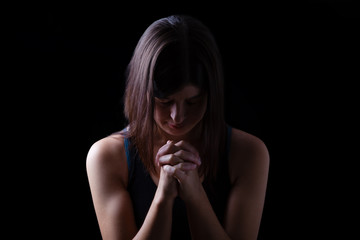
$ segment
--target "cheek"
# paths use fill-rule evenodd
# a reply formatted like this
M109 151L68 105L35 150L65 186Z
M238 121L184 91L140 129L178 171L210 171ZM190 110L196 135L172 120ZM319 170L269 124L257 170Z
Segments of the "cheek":
M193 119L196 120L202 119L206 111L207 106L206 103L203 104L197 107L190 110L188 115Z
M154 112L154 118L156 122L160 122L164 120L166 120L170 113L169 114L169 110L159 107L155 107Z

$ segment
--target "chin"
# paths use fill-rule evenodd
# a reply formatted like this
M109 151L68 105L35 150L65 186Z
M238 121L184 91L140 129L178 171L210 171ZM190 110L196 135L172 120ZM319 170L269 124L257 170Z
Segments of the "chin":
M172 127L168 125L164 129L166 133L177 138L184 138L192 131L193 127L185 126L183 126L179 128Z
M180 137L186 135L189 131L184 130L186 129L183 130L167 128L166 131L166 133L172 136Z

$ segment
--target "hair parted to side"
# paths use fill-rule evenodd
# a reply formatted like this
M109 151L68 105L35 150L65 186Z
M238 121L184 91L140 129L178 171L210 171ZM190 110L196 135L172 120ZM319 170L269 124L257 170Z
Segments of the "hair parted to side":
M153 142L156 125L154 118L154 97L170 95L185 85L190 83L207 92L208 100L207 110L202 121L202 132L203 146L200 153L203 163L199 171L206 176L215 176L219 159L225 148L225 137L226 129L223 106L224 102L223 89L223 78L221 58L215 39L207 27L200 21L190 16L184 15L173 15L155 21L146 29L138 42L126 72L126 81L124 113L129 125L127 136L136 148L142 161L147 169L152 172L156 172L153 157Z

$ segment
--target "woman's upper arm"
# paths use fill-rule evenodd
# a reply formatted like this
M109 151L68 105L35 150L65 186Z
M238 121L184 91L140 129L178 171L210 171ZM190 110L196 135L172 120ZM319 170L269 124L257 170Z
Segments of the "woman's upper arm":
M269 167L269 154L266 145L258 138L238 130L233 130L232 145L230 153L229 166L230 176L232 183L232 187L229 198L225 223L226 232L234 239L249 239L256 240L260 225L263 209L265 199Z
M123 140L120 136L114 137L111 136L100 140L92 145L87 155L86 166L89 183L94 206L101 233L104 240L111 239L131 239L136 233L136 229L131 200L128 192L126 188L127 186L128 173Z

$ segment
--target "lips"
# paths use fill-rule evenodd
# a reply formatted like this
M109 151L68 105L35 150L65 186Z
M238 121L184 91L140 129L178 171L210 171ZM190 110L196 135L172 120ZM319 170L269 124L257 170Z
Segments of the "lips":
M173 124L169 123L169 126L174 129L181 129L183 126L183 124Z

